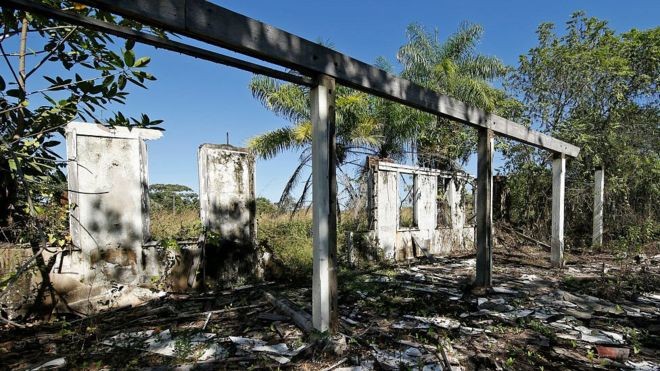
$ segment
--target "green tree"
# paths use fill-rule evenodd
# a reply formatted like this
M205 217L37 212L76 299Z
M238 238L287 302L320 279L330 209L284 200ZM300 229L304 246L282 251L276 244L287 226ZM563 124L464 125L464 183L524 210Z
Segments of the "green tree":
M421 162L428 166L432 163L440 168L457 167L455 161L465 162L474 149L474 133L460 124L452 122L338 85L336 92L338 172L342 178L351 179L342 168L364 154L400 160L408 153L416 151ZM408 42L400 48L397 58L403 68L401 76L428 88L489 110L511 111L519 106L502 91L491 86L490 82L505 75L507 68L496 58L476 54L475 48L482 34L481 26L465 24L444 43L440 43L437 36L429 33L421 26L414 24L409 26L407 32ZM299 205L309 190L311 176L304 171L311 159L311 124L309 120L309 89L263 77L255 77L249 85L253 95L268 109L290 121L292 125L256 136L249 142L249 146L260 157L269 158L287 149L301 150L299 166L295 169L282 194L283 199L290 194L293 187L300 182L302 176L307 175ZM382 58L377 61L377 66L391 73L395 73L389 63Z
M255 201L256 211L257 215L266 214L270 214L274 213L277 209L277 206L271 202L268 198L264 197L257 197Z
M660 136L658 132L660 121L660 97L657 90L660 77L660 28L633 30L620 34L615 33L604 21L576 12L566 23L565 31L560 36L549 22L538 27L538 45L520 58L520 64L509 80L508 86L525 104L526 114L540 130L581 147L580 156L567 165L567 235L573 244L586 245L590 243L591 225L593 170L597 166L604 166L606 175L605 239L631 242L634 246L659 237L658 208L660 201ZM514 145L506 151L507 169L511 172L514 210L518 222L549 230L549 156L528 147Z
M439 40L438 31L431 33L419 24L410 24L407 29L407 42L398 50L397 59L403 67L401 76L425 87L483 109L511 117L520 107L519 103L506 95L503 90L495 88L491 84L506 75L508 68L496 57L480 55L475 51L483 33L483 28L475 24L463 23L455 33L449 36L444 43ZM433 118L428 115L412 112L427 117L418 119L428 124L423 125L417 138L417 149L419 161L428 166L450 169L460 168L474 151L476 136L474 131L464 125L442 118Z
M188 208L199 208L199 199L198 194L189 187L177 184L152 184L149 188L150 207L155 210L162 209L170 209L174 212L181 209Z
M355 164L356 156L371 155L396 158L403 153L402 138L409 137L415 132L414 127L407 125L407 118L403 113L405 108L401 106L343 86L336 86L336 124L338 173L346 176L343 166L350 164ZM262 158L270 158L283 151L291 149L300 151L299 163L283 190L279 204L283 206L296 185L300 182L304 183L302 193L293 209L298 209L306 198L311 186L311 173L305 171L311 163L312 125L310 119L310 93L309 88L288 83L281 83L271 78L256 75L250 83L252 94L268 109L291 122L290 126L276 129L254 137L248 143L249 148Z
M52 149L60 143L65 124L75 119L113 125L150 127L159 123L144 115L138 118L129 118L120 112L108 112L112 105L126 103L128 85L145 86L146 81L156 79L145 70L150 61L149 57L136 57L132 42L126 42L122 48L113 47L113 39L101 33L21 11L1 7L3 32L0 36L0 51L5 63L0 81L0 226L12 226L14 230L26 231L26 225L42 216L44 202L58 202L58 195L66 190L61 169L65 164ZM69 1L42 0L46 5L139 30L143 27L137 23ZM163 36L158 30L150 30Z

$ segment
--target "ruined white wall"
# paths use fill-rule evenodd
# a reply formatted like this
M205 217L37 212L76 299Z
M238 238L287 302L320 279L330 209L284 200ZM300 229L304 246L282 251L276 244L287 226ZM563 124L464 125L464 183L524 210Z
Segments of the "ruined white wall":
M424 250L429 254L440 255L459 249L469 249L473 247L474 235L474 228L466 224L462 193L464 185L468 178L464 173L453 173L432 169L421 168L370 159L370 173L368 178L374 180L370 184L370 209L374 216L373 232L385 258L399 260L425 255ZM416 226L411 228L399 227L399 198L398 189L399 174L413 174L415 187L415 205L414 209ZM449 227L438 227L437 212L438 182L440 177L451 177L445 195L450 207L451 223Z
M380 247L383 251L384 257L388 259L394 259L396 248L396 232L398 228L398 203L397 172L377 172L374 177L376 183L375 202L376 207L375 211L377 215L374 223L377 234Z
M260 261L256 249L256 234L254 168L254 156L246 150L228 145L204 144L199 147L198 155L200 190L200 209L202 223L208 232L217 234L219 246L207 247L207 275L228 284L234 282L241 277L249 277L260 276Z
M155 130L119 127L110 129L101 125L73 122L66 126L68 170L69 202L72 208L70 226L73 245L80 249L80 253L72 255L68 261L63 261L64 268L78 272L84 281L101 272L107 277L120 282L133 282L143 273L142 245L149 237L148 187L147 155L145 140L160 138L162 132Z
M202 144L199 148L198 156L200 188L200 203L202 223L208 230L219 234L224 237L249 241L253 241L254 227L254 168L254 157L244 149L239 148L228 145Z

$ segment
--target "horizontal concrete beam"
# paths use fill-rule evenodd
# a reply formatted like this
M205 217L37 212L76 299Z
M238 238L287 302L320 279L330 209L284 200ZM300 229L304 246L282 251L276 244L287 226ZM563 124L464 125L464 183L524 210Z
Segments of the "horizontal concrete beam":
M335 78L338 83L436 115L452 119L477 128L491 129L496 134L544 149L574 157L580 152L578 147L533 130L514 122L425 88L351 57L248 17L203 0L81 0L81 2L139 21L145 24L183 35L272 63L296 70L308 76L325 75ZM8 4L36 2L25 0L5 0Z
M392 171L401 173L425 175L437 176L445 178L456 178L471 181L475 179L468 174L461 171L450 171L407 165L401 164L382 161L379 161L378 166L378 170L383 171Z
M119 37L132 40L157 47L191 56L197 58L267 76L293 83L310 87L314 85L313 79L307 76L296 75L215 52L183 43L167 39L150 34L134 30L130 28L116 25L93 18L53 8L28 0L5 0L8 5L31 12L58 19L65 22Z

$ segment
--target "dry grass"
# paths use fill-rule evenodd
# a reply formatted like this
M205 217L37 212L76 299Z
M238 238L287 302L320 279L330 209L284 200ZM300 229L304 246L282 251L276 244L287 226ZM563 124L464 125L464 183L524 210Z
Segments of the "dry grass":
M195 208L186 208L178 210L174 213L170 210L164 209L152 210L150 215L151 221L151 238L158 241L175 239L179 240L184 239L197 239L202 231L202 227L199 215L199 210Z
M302 277L310 277L312 270L312 218L311 213L300 212L291 216L290 214L264 213L258 216L258 240L260 245L272 254L272 264L269 270L275 279L284 279L292 281Z

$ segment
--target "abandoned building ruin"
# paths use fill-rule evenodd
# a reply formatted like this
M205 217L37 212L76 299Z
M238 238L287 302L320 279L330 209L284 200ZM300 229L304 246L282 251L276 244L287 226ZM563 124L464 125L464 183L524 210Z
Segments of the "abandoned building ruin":
M111 128L87 123L73 122L66 126L70 215L71 248L57 256L50 277L51 282L63 299L60 310L74 309L84 312L99 310L112 305L148 299L152 293L141 288L161 284L171 291L184 291L198 288L205 279L228 285L263 277L263 257L257 249L255 207L255 175L254 158L247 150L229 145L202 144L198 151L200 218L204 231L198 241L179 241L179 249L168 248L150 240L148 160L146 140L158 140L163 132L149 129L119 127ZM473 249L475 229L467 214L474 211L474 196L466 190L474 179L462 172L450 172L404 165L368 157L367 193L370 229L366 234L376 245L378 257L390 260L403 260L421 256L446 254L455 250ZM402 206L405 200L409 200L409 206Z
M475 128L478 135L475 225L476 264L474 285L485 289L492 285L493 261L493 165L494 139L496 135L543 149L552 154L552 217L550 262L556 268L564 265L564 212L566 160L579 154L580 148L427 88L336 51L207 1L195 0L137 0L133 1L81 0L80 3L175 34L286 68L286 71L226 55L208 49L168 39L45 6L39 2L27 0L4 0L6 6L39 14L135 41L310 87L310 120L312 124L313 263L312 286L312 311L313 327L317 330L334 332L338 327L336 229L337 212L335 100L335 85L339 84ZM136 265L121 272L145 272L150 260L138 255L121 262ZM130 224L136 241L147 236L138 230L147 224L133 221ZM391 230L387 247L391 255L400 249L392 240ZM379 229L392 229L391 220L382 219ZM131 245L126 252L136 251L138 245ZM419 248L426 244L419 233ZM112 222L122 226L123 219L116 219ZM106 235L120 237L119 232ZM424 205L433 204L427 200Z
M474 179L464 172L454 172L404 165L369 157L368 162L368 184L367 191L369 222L371 239L376 241L383 257L387 259L399 260L428 255L443 255L455 250L467 250L473 248L475 230L472 216L466 215L466 210L473 211L473 194L467 192Z
M158 139L162 134L157 130L120 128L109 129L99 125L74 122L66 126L66 136L68 168L69 203L71 207L70 229L73 245L78 249L61 260L62 268L78 275L82 281L90 281L99 272L119 282L132 283L141 275L153 275L157 271L153 257L142 253L144 243L149 241L149 218L147 153L145 140Z

